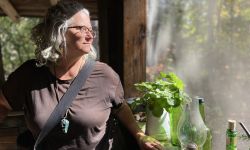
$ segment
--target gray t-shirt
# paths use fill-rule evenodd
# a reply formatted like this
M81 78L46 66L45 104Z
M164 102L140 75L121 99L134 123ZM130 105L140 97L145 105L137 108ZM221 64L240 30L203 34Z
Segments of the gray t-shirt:
M67 134L63 133L60 125L56 126L45 139L43 145L45 150L62 150L67 149L89 150L96 149L96 147L105 134L107 121L111 112L111 108L118 106L124 102L123 89L118 75L106 64L97 61L92 73L87 79L84 86L83 86L68 110L67 118L70 122L69 130ZM36 67L35 60L29 60L22 65L10 75L7 81L2 87L3 93L11 106L15 110L24 110L27 125L35 137L37 137L55 107L58 103L56 96L57 91L59 99L65 93L72 81L73 80L59 80L52 74L46 66L40 67Z

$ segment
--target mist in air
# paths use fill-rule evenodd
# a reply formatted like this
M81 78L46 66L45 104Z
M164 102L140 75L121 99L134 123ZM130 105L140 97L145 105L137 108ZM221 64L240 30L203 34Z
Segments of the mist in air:
M248 108L250 105L250 39L250 2L247 0L221 1L223 0L163 0L155 1L148 1L148 17L147 64L147 79L152 80L153 74L157 74L160 71L168 72L173 71L183 80L186 86L186 92L192 97L197 96L204 97L206 106L206 125L212 130L213 138L213 150L225 149L226 132L228 119L233 119L237 121L242 121L250 130L250 109ZM250 141L243 140L238 138L238 149L249 149ZM240 135L245 133L237 123L237 129Z

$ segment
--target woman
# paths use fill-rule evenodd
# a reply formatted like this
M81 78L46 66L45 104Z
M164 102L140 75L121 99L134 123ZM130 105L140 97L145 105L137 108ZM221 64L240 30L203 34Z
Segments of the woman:
M24 109L26 122L29 129L35 138L37 138L41 130L60 99L67 90L71 83L83 67L87 60L95 58L95 52L93 51L92 44L95 33L92 29L88 10L87 10L78 2L71 0L61 0L54 6L49 9L46 16L42 22L35 27L32 32L33 38L37 46L36 55L36 60L30 60L26 62L10 75L6 83L3 85L0 100L0 119L4 118L8 111ZM124 100L123 95L123 90L118 75L107 65L97 61L93 70L78 94L64 116L71 122L67 133L63 133L59 125L54 128L46 137L43 143L43 149L49 150L66 149L74 149L85 150L100 149L105 150L104 146L108 143L99 142L103 139L106 130L106 124L111 113L115 114L117 117L132 134L136 139L141 149L162 149L158 141L147 137L138 127L128 106Z

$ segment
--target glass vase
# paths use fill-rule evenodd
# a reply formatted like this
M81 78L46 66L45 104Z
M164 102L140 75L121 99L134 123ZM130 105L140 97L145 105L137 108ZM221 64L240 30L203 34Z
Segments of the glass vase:
M202 147L206 140L207 134L206 126L200 114L199 108L199 104L198 100L195 99L193 100L185 106L179 121L177 129L177 135L179 140L181 144L182 149L185 149L189 143L195 143L198 147L199 150L202 150Z

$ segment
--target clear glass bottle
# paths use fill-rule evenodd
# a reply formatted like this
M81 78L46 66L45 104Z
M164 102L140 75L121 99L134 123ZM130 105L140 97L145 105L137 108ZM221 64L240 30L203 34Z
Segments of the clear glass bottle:
M208 127L206 128L207 132L207 138L203 146L203 150L212 150L212 135L211 131ZM205 105L204 100L205 102L204 98L198 97L197 96L197 100L199 101L199 109L204 122L206 125L205 114Z
M185 106L185 107L180 118L177 129L177 135L183 149L185 149L189 143L195 143L197 146L199 150L201 150L204 148L202 147L206 140L207 134L206 126L205 125L200 113L199 108L199 103L197 99L194 99L194 100Z
M237 150L237 136L236 125L236 121L234 120L228 120L228 128L226 132L226 150Z

